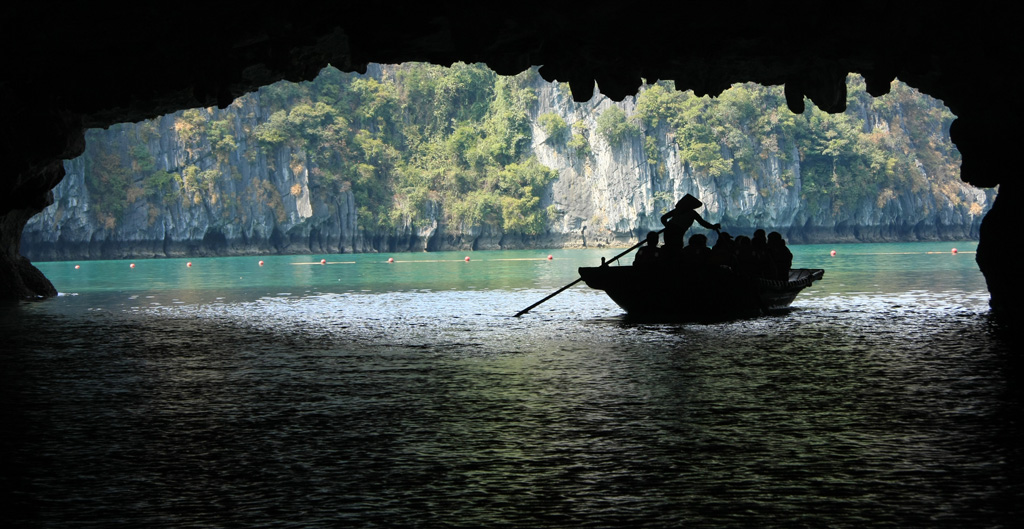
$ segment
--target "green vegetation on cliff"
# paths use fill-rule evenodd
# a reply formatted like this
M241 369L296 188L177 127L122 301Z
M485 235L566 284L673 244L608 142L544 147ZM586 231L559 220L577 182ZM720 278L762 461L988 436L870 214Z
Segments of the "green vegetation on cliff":
M118 134L89 131L84 174L96 222L112 230L131 206L146 200L151 224L162 208L190 208L218 204L221 217L247 220L246 199L271 208L278 223L290 217L284 202L308 191L332 205L350 192L359 229L369 234L384 234L442 223L449 233L462 234L487 226L495 233L538 235L550 230L556 211L543 202L558 174L541 164L532 152L534 125L545 134L544 143L579 160L595 155L599 140L615 149L643 149L643 158L663 176L665 163L674 148L688 178L752 178L763 196L797 186L807 215L833 214L871 202L881 208L896 195L933 193L935 201L960 202L958 175L959 157L947 134L954 117L943 105L896 81L889 96L870 98L859 75L849 76L848 111L830 116L810 104L801 116L787 110L782 87L738 84L714 99L677 91L666 81L643 87L630 116L625 105L607 105L592 119L581 119L582 105L540 113L535 88L542 83L533 69L511 77L499 76L483 65L455 64L449 67L412 63L381 67L376 75L360 75L327 68L311 83L274 83L224 109L191 109L171 116L178 151L174 160L154 158L161 143L154 121L112 129ZM239 164L274 172L286 166L297 179L279 187L265 174L234 187L249 198L229 195L223 179L241 180ZM661 188L652 199L668 204L672 197ZM770 184L761 177L773 170L782 172ZM964 204L973 214L981 214L981 204Z
M545 228L546 216L539 204L541 191L556 175L524 155L531 136L530 108L535 97L529 86L531 72L514 77L500 77L481 65L454 64L451 68L414 64L393 67L385 81L327 69L312 83L295 84L281 83L265 88L260 94L271 110L269 119L255 128L253 136L265 149L287 144L295 152L305 152L310 166L311 186L331 191L352 189L358 209L361 229L388 229L405 224L417 225L430 220L431 205L439 206L448 225L469 227L488 223L511 233L538 234Z
M879 207L898 193L932 190L940 201L959 201L955 183L958 179L959 155L948 138L949 126L955 118L946 107L899 82L894 82L888 95L876 99L867 94L862 76L852 75L848 78L848 111L830 115L809 104L803 114L795 115L787 109L782 88L738 83L715 99L674 90L668 83L657 83L638 95L635 118L649 129L668 127L682 157L694 171L717 177L737 172L757 178L764 172L763 163L773 156L788 166L798 156L801 182L801 198L811 215L826 208L836 212L871 199ZM791 171L783 174L783 182L792 187L795 176ZM981 214L980 205L974 204L974 214Z

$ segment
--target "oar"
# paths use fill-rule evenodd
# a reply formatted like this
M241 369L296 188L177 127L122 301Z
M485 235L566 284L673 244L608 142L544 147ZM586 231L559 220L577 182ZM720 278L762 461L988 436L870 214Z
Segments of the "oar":
M548 300L552 298L583 280L583 278L579 277L574 281L562 287L544 298L515 314L515 317L519 317ZM606 265L611 263L641 246L646 242L646 238L631 247L608 260L603 262L602 265ZM664 229L657 231L660 234Z

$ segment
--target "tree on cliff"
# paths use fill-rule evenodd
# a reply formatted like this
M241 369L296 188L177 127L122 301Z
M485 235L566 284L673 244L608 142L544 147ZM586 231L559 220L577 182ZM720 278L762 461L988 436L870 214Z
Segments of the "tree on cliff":
M254 208L271 208L277 222L287 222L286 203L301 201L307 190L327 204L341 203L351 194L359 227L369 238L442 222L453 235L484 227L503 233L533 236L547 232L555 219L544 198L559 175L538 162L531 147L534 121L549 146L566 147L579 161L595 155L590 142L598 137L615 148L641 147L649 164L661 164L673 148L689 174L714 179L748 178L763 183L770 159L783 162L782 186L797 186L796 173L790 167L799 166L800 198L809 214L832 215L868 202L880 208L899 194L930 194L933 200L955 203L966 200L957 191L959 157L947 134L954 116L939 103L896 81L887 97L870 98L859 75L849 77L847 112L830 116L811 104L801 116L788 111L782 88L740 83L715 98L676 91L668 81L647 86L636 96L634 115L627 115L620 104L605 105L595 117L537 112L536 88L541 82L533 69L511 77L498 76L483 65L453 64L450 68L414 63L381 67L366 76L327 68L311 83L276 83L244 97L224 109L191 109L169 117L180 156L158 152L169 143L155 136L159 120L89 132L84 168L92 214L102 230L114 230L130 212L148 208L150 222L168 210L203 207L227 219L249 219ZM241 186L241 163L259 180ZM670 201L665 191L656 190L650 200ZM983 206L974 202L961 205L980 215ZM778 191L762 185L761 195Z

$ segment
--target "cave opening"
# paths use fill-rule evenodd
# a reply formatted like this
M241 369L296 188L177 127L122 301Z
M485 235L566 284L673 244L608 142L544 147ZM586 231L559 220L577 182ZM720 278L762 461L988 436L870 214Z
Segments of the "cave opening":
M69 225L92 240L119 242L122 256L149 255L160 240L165 248L200 247L211 255L267 252L342 252L327 241L352 241L349 251L366 252L488 248L495 244L448 226L476 226L501 234L497 244L564 246L579 238L572 227L590 221L592 241L626 246L659 224L657 220L684 192L711 192L709 214L722 218L731 230L778 229L793 242L977 239L981 220L995 199L995 191L974 188L959 179L959 154L948 133L956 118L947 107L895 78L884 95L871 96L864 77L852 73L845 78L843 112L827 113L810 104L799 114L792 113L792 97L783 86L735 84L714 97L676 90L672 80L643 84L635 94L614 102L596 84L591 98L581 103L569 84L544 81L537 66L515 76L499 76L485 64L441 66L410 62L404 65L370 65L364 74L346 73L329 66L309 82L282 81L236 99L222 109L211 107L185 110L141 122L87 131L85 154L64 164L68 175L55 190L55 204L29 222L22 236L22 252L32 260L87 258L56 249L56 241L75 237ZM464 212L524 193L489 176L532 158L555 174L530 184L538 205L532 210L496 212L485 218ZM594 179L592 167L629 174L625 187L642 206L636 219L593 216L612 206L577 191ZM542 217L547 238L503 232L501 215L531 213ZM514 119L491 102L504 98L507 107L518 103L506 95L514 82L528 96ZM382 222L372 211L393 211L402 221L372 231L363 225ZM520 136L501 144L502 127L518 129ZM217 233L218 239L188 240L197 233ZM505 150L505 158L481 153L487 149ZM442 148L452 161L429 154ZM302 243L285 243L281 232ZM205 232L188 224L211 225ZM630 200L621 194L604 200ZM436 226L423 233L416 226Z
M358 22L386 15L373 6L311 6L269 18L256 13L242 24L236 12L209 7L203 21L171 23L168 13L141 6L130 11L128 26L75 6L53 14L38 6L20 6L9 19L23 22L4 34L6 48L25 50L5 57L8 79L2 86L6 99L26 102L4 109L4 123L22 125L7 129L4 157L13 161L2 208L5 269L11 270L7 299L39 296L19 280L38 276L19 255L23 224L49 202L48 191L64 177L60 160L73 158L84 150L83 129L136 121L181 108L226 107L239 95L281 79L309 80L330 63L349 71L365 72L371 63L399 63L413 59L446 66L458 61L487 63L499 74L514 74L538 63L543 79L568 83L576 100L590 99L595 84L614 101L635 94L644 79L674 79L678 88L715 96L739 80L785 86L785 101L797 111L808 97L816 108L835 113L845 107L847 72L861 72L869 94L882 94L897 77L944 101L958 118L948 132L963 155L962 180L985 189L998 187L1003 205L1016 200L1004 167L1004 153L1014 151L1006 112L976 97L976 83L1016 58L1014 19L979 6L958 11L958 29L950 28L940 13L904 6L888 7L885 17L900 23L882 39L863 39L862 27L878 27L872 10L836 11L817 6L813 9L745 3L743 8L725 14L716 6L690 5L686 17L650 17L641 25L625 25L604 10L580 13L571 8L546 9L544 18L514 11L485 15L467 4L406 6L393 25L372 28ZM979 263L993 291L993 306L1012 310L1021 287L1006 249L986 242L1012 236L1012 226L1000 220L1009 215L988 213ZM175 29L189 26L205 46L181 47ZM64 78L79 79L71 91ZM146 60L159 54L164 61Z
M1020 283L1014 246L1021 206L1013 159L1020 108L992 94L1019 83L1019 14L983 1L941 9L913 4L866 6L749 2L622 6L547 4L540 9L447 2L409 4L290 3L287 7L239 9L237 5L135 4L117 12L90 5L20 4L7 9L0 84L0 154L0 297L48 301L1 305L0 397L6 426L0 433L5 515L14 525L269 525L347 522L358 525L539 526L805 525L1012 526L1022 515L1020 354L992 325L1018 336ZM509 314L564 284L562 270L577 271L570 252L495 262L409 253L388 264L381 255L346 255L345 261L368 262L359 289L340 285L359 265L278 256L222 258L238 267L215 270L202 260L104 261L53 272L103 284L94 295L62 295L22 254L23 228L50 203L52 188L85 173L63 167L88 149L87 136L186 109L201 109L184 121L232 110L237 97L282 79L310 82L329 63L348 73L412 61L441 65L485 63L500 75L516 75L538 63L543 82L568 84L563 104L580 106L601 93L628 118L577 131L596 152L616 133L658 185L673 182L671 152L648 152L627 121L643 81L671 79L672 90L717 96L739 81L783 89L773 96L805 117L851 109L848 72L861 72L866 94L881 95L896 78L944 102L955 121L936 110L943 134L916 136L915 145L956 145L961 180L996 198L978 228L978 263L990 294L930 291L936 276L886 270L838 295L815 295L785 316L711 325L638 325L610 315L606 298L569 288L528 319ZM219 114L208 165L188 163L173 172L194 187L188 214L214 209L209 227L247 244L283 252L320 243L358 250L356 233L281 229L258 235L244 229L258 209L280 223L319 214L316 191L336 184L340 196L326 209L357 226L359 202L358 171L337 182L289 148L247 160L227 143ZM609 255L603 225L638 236L608 212L554 209L590 257ZM736 141L715 156L692 146L690 156L718 172L724 159L765 167L784 186L786 167ZM819 116L821 159L802 168L831 185L841 118ZM217 155L289 173L266 186L244 170L210 179ZM885 143L883 120L870 120L855 153L870 167L872 142ZM594 164L585 164L572 191L586 197L605 192ZM896 215L891 235L938 236L928 223ZM423 238L401 238L443 253L434 224L409 220ZM168 190L158 177L130 193L162 205ZM668 207L678 187L651 185L651 208ZM917 206L882 188L872 194L898 212ZM912 185L919 165L877 160ZM221 219L221 207L244 210L241 237ZM721 197L737 202L767 199L734 183ZM255 200L233 205L221 187L245 188ZM522 181L547 179L538 165L518 164ZM928 174L954 170L923 154L919 160ZM853 222L839 228L857 238L881 236ZM973 256L945 252L934 259L974 266ZM573 130L567 122L564 144L539 149L569 152ZM177 278L213 289L166 289ZM395 250L397 239L373 235L371 244ZM798 223L807 234L822 229L811 215ZM864 195L856 180L839 180L842 190ZM840 255L814 257L838 268L848 261ZM515 240L491 231L474 243ZM953 178L937 194L962 196ZM150 207L128 212L148 227ZM433 270L435 289L411 275ZM126 280L153 286L151 291L124 289ZM367 127L361 145L382 146ZM166 236L153 250L181 248ZM140 149L132 162L149 167Z

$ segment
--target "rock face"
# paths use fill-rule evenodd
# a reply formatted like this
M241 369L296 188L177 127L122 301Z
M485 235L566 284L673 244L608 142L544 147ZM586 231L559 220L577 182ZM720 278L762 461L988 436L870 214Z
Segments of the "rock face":
M227 153L213 154L209 144L193 145L175 130L182 125L180 114L165 116L152 122L90 131L89 140L103 145L104 156L137 164L140 144L156 170L179 174L194 167L190 181L165 182L160 188L146 190L140 173L129 173L127 208L117 216L99 212L86 182L87 158L83 156L65 162L66 177L54 191L55 203L28 223L23 251L38 259L198 256L262 253L296 253L360 251L366 247L355 229L355 208L351 191L332 196L310 191L308 169L293 162L305 155L284 147L266 156L246 157L247 147L243 134L238 147ZM233 124L238 131L254 125L259 118L258 98L242 99ZM195 171L222 168L224 177L212 180Z
M599 117L614 107L630 118L637 115L637 97L615 102L599 93L585 103L574 102L567 86L533 76L532 139L527 153L560 175L546 190L541 203L549 212L547 230L541 235L524 237L492 225L451 226L438 203L432 203L425 222L406 222L388 230L360 228L357 198L347 184L331 185L310 177L318 168L308 152L289 144L258 148L252 131L270 117L260 92L244 96L224 110L204 109L179 112L150 121L88 131L88 154L65 162L66 177L54 190L55 203L27 222L20 250L33 260L224 255L286 253L290 254L626 245L661 227L660 216L687 192L704 199L703 214L734 234L748 234L757 228L780 231L790 242L887 241L977 238L982 215L991 205L991 194L959 182L923 180L916 193L873 194L850 207L814 210L802 198L801 156L794 142L781 146L787 152L761 152L756 165L745 171L737 167L714 176L687 163L669 125L634 129L615 142L602 135ZM558 116L583 143L548 137L540 116ZM119 185L107 184L106 189L123 191L124 197L93 196L98 185L88 183L88 172L95 179L124 179ZM864 108L860 122L866 127L899 127ZM218 135L194 133L197 124L217 123ZM947 130L934 130L930 135L949 144ZM381 79L383 69L373 66L366 75Z
M389 3L298 3L286 9L239 9L233 4L137 4L114 15L89 3L55 5L44 3L19 3L8 10L2 38L0 97L11 104L0 107L0 157L6 161L0 184L0 266L8 277L0 287L0 300L52 295L52 289L32 287L19 252L22 229L28 218L51 202L50 191L62 177L59 161L81 155L83 129L146 119L185 108L225 106L244 93L282 79L309 80L329 63L345 71L364 71L369 62L427 61L436 64L485 62L500 74L513 75L537 64L544 79L569 83L575 101L590 101L595 80L609 98L618 101L635 93L644 79L673 79L677 89L716 95L736 81L784 86L790 110L803 112L805 95L824 112L845 110L845 75L859 71L872 95L884 94L895 77L944 102L957 117L949 133L963 156L961 178L975 186L1000 188L999 217L984 222L979 262L992 288L1002 289L998 310L1020 317L1013 302L1024 294L1012 267L1015 249L998 241L1015 235L1021 193L1006 193L1020 182L1013 170L1020 106L981 96L1005 93L997 83L1015 84L1020 15L982 2L963 5L956 10L924 9L913 3L887 5L884 9L849 9L846 4L781 5L769 2L721 3L643 4L641 23L626 23L619 9L588 9L569 3L498 11L484 3L422 2L396 7ZM865 27L884 32L884 38L866 38Z
M737 168L726 175L712 176L685 162L668 126L662 125L613 146L599 134L595 118L615 104L629 116L635 113L635 99L630 97L617 103L599 94L586 103L575 103L562 86L551 83L538 86L538 116L552 111L569 123L583 123L581 134L589 139L590 155L581 155L569 148L549 143L542 128L535 125L532 149L542 163L561 175L551 188L549 200L562 214L552 221L547 243L557 246L581 246L584 231L589 245L619 245L637 243L647 231L661 229L660 216L687 192L703 199L702 215L735 234L748 234L758 228L778 231L795 243L834 242L871 242L977 238L983 214L992 204L994 194L956 181L950 198L927 188L915 194L895 194L880 200L865 200L838 210L812 211L802 199L801 156L791 144L787 163L780 155L765 153L758 166L749 172ZM646 138L656 139L658 164L650 163L643 144Z

